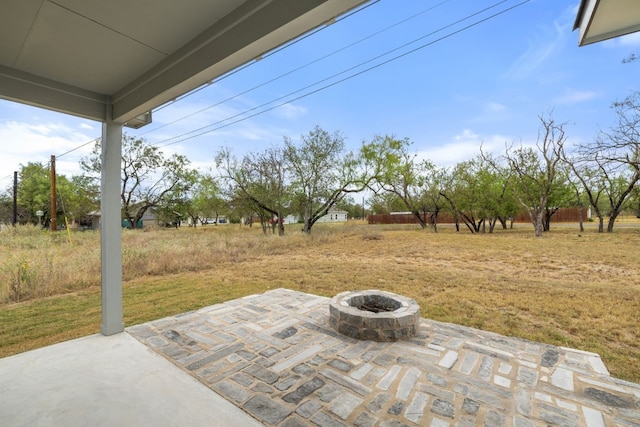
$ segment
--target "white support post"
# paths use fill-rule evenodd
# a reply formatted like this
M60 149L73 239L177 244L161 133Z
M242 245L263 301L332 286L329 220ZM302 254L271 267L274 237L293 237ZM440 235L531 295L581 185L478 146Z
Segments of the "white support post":
M101 163L102 167L101 176L101 296L102 303L101 332L104 336L124 332L122 291L121 228L121 205L120 201L122 134L122 124L107 120L103 125L101 145Z

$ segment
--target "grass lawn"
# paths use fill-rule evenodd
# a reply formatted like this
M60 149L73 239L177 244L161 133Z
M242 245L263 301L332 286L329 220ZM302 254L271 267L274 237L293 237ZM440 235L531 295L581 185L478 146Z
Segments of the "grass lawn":
M498 230L493 234L472 235L466 230L456 233L451 226L440 226L438 234L408 226L370 226L356 223L317 225L310 236L301 235L298 227L292 226L284 237L265 235L257 228L240 228L236 225L123 233L124 295L125 324L129 326L275 288L282 287L330 297L344 290L383 289L417 299L424 318L466 325L507 335L599 353L613 376L640 383L640 224L623 220L612 234L598 234L592 224L581 234L575 225L555 225L543 238L535 239L531 225L518 225L512 230ZM100 314L99 269L99 236L94 233L75 233L70 244L63 235L53 236L30 228L0 235L0 357L65 340L99 332Z

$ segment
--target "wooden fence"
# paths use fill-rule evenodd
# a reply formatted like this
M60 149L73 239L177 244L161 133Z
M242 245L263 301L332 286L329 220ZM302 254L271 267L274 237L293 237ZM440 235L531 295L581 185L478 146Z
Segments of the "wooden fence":
M367 215L368 224L417 224L418 220L413 214L407 213L395 213L393 214L379 214ZM560 208L551 216L551 223L570 222L579 222L579 208ZM452 215L445 213L440 213L437 218L437 224L453 224L454 222ZM520 212L514 219L514 223L530 223L530 218L526 212ZM431 212L420 214L428 225L431 221ZM583 221L587 221L587 209L582 209Z

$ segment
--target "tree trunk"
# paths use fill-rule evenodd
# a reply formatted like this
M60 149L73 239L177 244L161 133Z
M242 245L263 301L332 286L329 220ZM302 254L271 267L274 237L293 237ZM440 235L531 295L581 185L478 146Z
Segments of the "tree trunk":
M311 230L312 225L311 224L311 219L310 217L304 219L304 223L302 231L307 234L309 234Z
M557 208L553 208L551 209L547 208L545 209L544 218L544 231L549 231L550 229L550 225L551 219L553 215L559 209Z
M438 210L436 210L431 214L430 218L430 222L433 229L436 234L438 231L437 226L437 222Z
M279 236L284 236L285 234L284 224L283 220L284 219L279 216L278 217L278 232Z
M503 230L506 230L508 228L507 223L507 218L503 217L499 217L498 219L501 225Z
M598 218L599 223L598 226L598 231L599 233L603 233L604 231L604 217L601 215L599 215Z
M609 217L607 228L607 232L609 233L613 232L614 226L615 221L616 221L618 214L619 213L615 213Z
M544 211L541 209L536 209L535 214L534 228L535 230L535 237L542 237L544 230Z
M583 215L583 208L581 204L579 204L578 210L580 233L584 232Z
M419 211L413 211L413 214L417 219L422 229L424 229L427 227L425 219L422 217Z

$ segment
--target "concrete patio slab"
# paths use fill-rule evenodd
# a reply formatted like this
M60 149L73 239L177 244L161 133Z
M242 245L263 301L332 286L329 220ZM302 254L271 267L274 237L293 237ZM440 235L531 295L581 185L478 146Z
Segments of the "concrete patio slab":
M95 335L0 359L0 427L34 426L71 427L100 426L108 427L119 426L262 426L251 417L157 354L126 333L110 336Z

